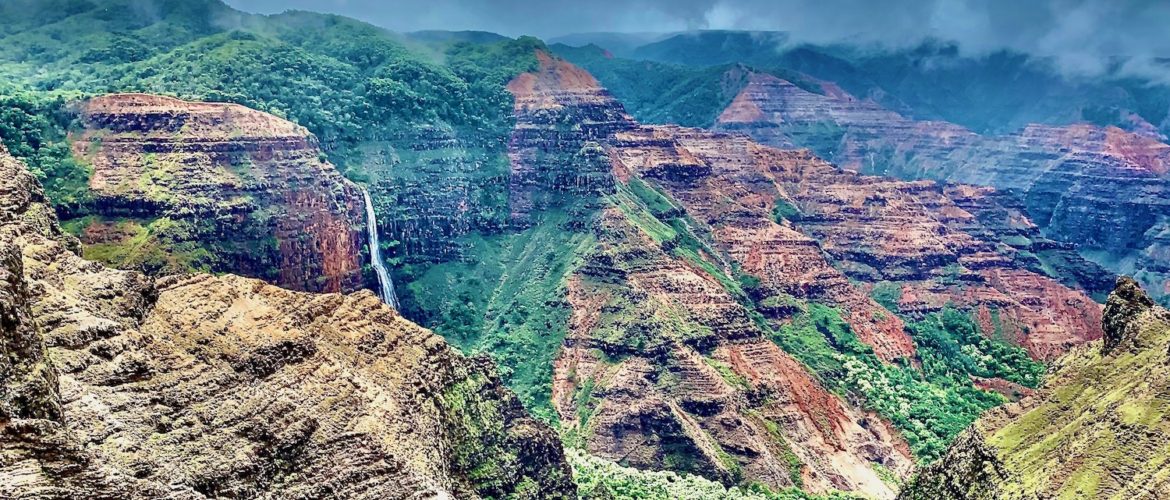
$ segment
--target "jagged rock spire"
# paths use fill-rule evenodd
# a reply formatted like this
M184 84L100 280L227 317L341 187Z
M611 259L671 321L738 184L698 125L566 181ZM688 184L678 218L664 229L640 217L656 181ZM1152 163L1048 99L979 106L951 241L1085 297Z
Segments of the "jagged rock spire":
M1133 338L1137 333L1137 318L1153 307L1155 303L1133 278L1126 276L1120 276L1117 280L1114 289L1109 296L1104 311L1103 325L1104 329L1104 347L1107 352L1111 351L1121 344L1124 340Z

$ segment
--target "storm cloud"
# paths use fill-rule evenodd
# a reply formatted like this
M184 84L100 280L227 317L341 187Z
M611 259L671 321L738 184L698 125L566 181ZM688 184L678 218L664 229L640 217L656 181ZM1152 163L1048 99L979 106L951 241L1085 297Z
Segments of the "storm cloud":
M1119 63L1129 72L1158 72L1156 60L1170 57L1170 1L1159 0L735 0L227 0L232 5L247 12L272 13L294 9L336 13L358 18L399 32L431 29L491 31L511 36L529 34L544 38L583 32L673 32L697 29L735 29L787 31L793 41L821 43L847 41L893 47L909 46L930 38L957 42L964 54L977 55L1000 49L1011 49L1051 59L1070 73L1097 74Z

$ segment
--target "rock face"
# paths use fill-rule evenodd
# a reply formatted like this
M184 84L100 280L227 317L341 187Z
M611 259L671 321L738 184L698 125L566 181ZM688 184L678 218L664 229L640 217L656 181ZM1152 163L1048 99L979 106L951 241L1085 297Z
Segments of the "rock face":
M562 60L556 59L542 51L538 51L539 72L521 74L508 84L508 90L514 95L516 124L508 148L511 165L509 196L511 224L523 227L531 223L531 212L557 206L566 195L586 195L612 192L613 184L609 163L600 143L617 131L632 127L632 120L606 90L587 72Z
M1170 424L1165 415L1170 387L1170 350L1170 312L1156 306L1131 278L1121 278L1109 299L1105 321L1106 339L1075 350L1057 362L1038 394L989 412L952 446L945 457L925 470L902 492L901 499L1031 499L1065 497L1076 498L1164 498L1170 495L1170 485L1162 462L1170 452Z
M119 94L95 98L83 104L81 116L85 129L74 143L74 155L94 168L90 184L97 217L83 220L82 240L92 249L86 254L124 267L157 271L199 270L236 273L260 278L290 289L334 292L355 290L361 286L363 212L360 192L323 159L314 137L303 128L277 117L235 105L187 102L165 97L136 94Z
M773 487L798 486L817 493L832 490L860 491L879 498L892 496L894 490L878 475L875 464L904 477L913 465L907 447L888 424L875 415L851 407L821 386L805 367L764 336L744 308L712 276L664 252L654 240L637 230L618 208L606 210L596 228L599 245L567 285L573 312L569 334L556 364L553 398L564 426L577 433L589 453L618 459L638 467L684 470L727 482L758 481Z
M973 310L997 310L999 324L985 323L985 333L1002 332L1041 359L1052 359L1071 346L1100 337L1100 306L1083 293L1072 290L1042 274L1036 258L1004 243L1013 226L1029 229L1025 219L1014 221L987 208L980 218L961 207L954 197L967 204L990 205L989 197L976 202L979 189L963 186L944 188L928 181L908 182L844 172L804 151L783 151L759 145L745 138L689 129L655 127L618 135L615 150L621 166L659 184L700 222L710 227L714 238L744 270L762 279L758 299L794 297L832 304L842 309L859 337L885 360L913 357L913 345L898 318L849 281L894 284L898 289L897 313L914 314L936 311L950 304ZM1064 250L1065 261L1077 259Z
M811 148L821 156L849 170L917 179L923 178L992 186L1017 192L1026 213L1050 238L1079 245L1081 250L1115 272L1133 272L1159 296L1170 291L1168 277L1170 253L1166 251L1164 219L1170 214L1169 190L1170 146L1147 134L1085 124L1062 126L1032 125L1007 136L983 136L948 122L915 121L883 108L869 100L858 99L828 82L822 82L823 93L812 93L771 75L757 74L719 118L716 129L745 132L764 143L781 147L792 145Z
M0 403L0 494L4 498L99 498L344 497L349 498L482 497L567 498L576 494L555 433L528 417L512 394L503 389L487 360L462 358L435 335L404 320L370 293L317 295L286 290L252 279L233 276L187 275L165 277L155 282L140 273L114 270L82 259L70 251L77 243L61 233L37 183L18 162L0 153L0 214L0 373L5 374Z

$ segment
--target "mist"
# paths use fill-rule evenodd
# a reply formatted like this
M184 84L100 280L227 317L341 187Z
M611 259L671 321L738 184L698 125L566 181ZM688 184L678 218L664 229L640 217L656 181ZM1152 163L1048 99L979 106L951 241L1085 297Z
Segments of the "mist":
M845 41L889 48L908 47L929 39L956 41L962 54L976 57L996 50L1009 49L1049 59L1068 74L1093 75L1114 70L1161 78L1170 72L1159 58L1170 57L1170 2L1154 0L910 0L893 2L854 0L596 0L585 2L570 0L536 1L516 0L227 0L232 6L249 12L272 13L295 9L335 13L353 17L400 32L435 29L491 31L510 36L534 35L545 39L575 33L600 32L673 32L701 29L730 29L786 31L793 42L827 43Z

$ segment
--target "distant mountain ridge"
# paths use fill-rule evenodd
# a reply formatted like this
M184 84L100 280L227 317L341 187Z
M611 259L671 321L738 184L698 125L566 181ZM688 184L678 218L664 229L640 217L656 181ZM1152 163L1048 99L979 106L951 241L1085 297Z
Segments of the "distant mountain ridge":
M839 44L817 45L793 43L785 33L715 30L681 33L622 52L627 58L700 67L742 63L763 71L784 71L802 73L817 79L834 82L853 95L874 100L882 106L917 119L944 120L957 123L978 132L1008 132L1031 123L1063 124L1086 119L1102 125L1125 123L1130 112L1159 128L1162 134L1170 133L1170 87L1120 74L1105 75L1092 79L1067 79L1048 63L1019 53L1001 51L982 56L963 56L955 44L942 41L927 41L918 46L905 49L887 49ZM592 40L581 39L605 48L604 39Z

